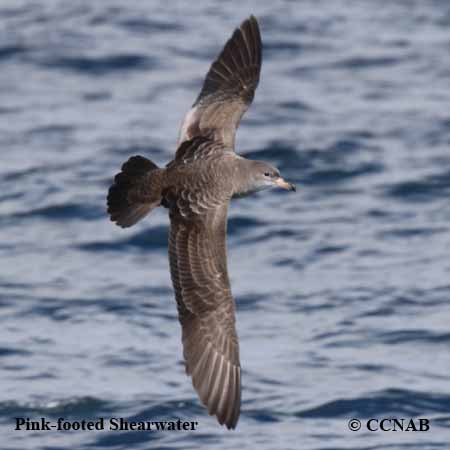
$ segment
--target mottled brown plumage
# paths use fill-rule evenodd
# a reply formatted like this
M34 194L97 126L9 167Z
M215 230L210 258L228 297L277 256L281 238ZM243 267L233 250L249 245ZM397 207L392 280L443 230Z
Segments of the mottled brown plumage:
M235 429L240 414L241 394L241 375L238 339L235 324L235 305L227 272L226 235L228 205L233 196L243 195L268 187L277 186L293 191L294 186L284 181L274 167L266 163L248 160L237 155L234 150L235 132L241 118L251 102L259 80L262 45L257 21L252 15L235 32L209 70L200 94L182 124L176 156L165 168L160 168L145 158L136 155L123 165L108 193L108 211L112 220L122 227L130 227L159 205L168 208L170 217L169 256L171 276L178 308L187 373L192 377L193 385L209 413L216 415L219 422Z

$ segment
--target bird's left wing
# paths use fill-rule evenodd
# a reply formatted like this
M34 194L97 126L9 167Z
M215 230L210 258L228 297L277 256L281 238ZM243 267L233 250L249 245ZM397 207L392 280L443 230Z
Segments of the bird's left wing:
M218 57L211 66L207 74L201 91L191 110L186 115L181 128L178 144L197 136L208 136L230 148L234 148L235 134L241 118L252 102L259 81L262 59L262 44L258 22L254 16L251 16L236 29Z

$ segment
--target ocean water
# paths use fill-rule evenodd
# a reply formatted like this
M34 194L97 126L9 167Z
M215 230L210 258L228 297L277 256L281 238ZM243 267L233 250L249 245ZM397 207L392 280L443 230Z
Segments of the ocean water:
M450 428L450 3L446 1L334 1L214 2L112 1L2 0L0 8L0 449L195 449L422 450L449 449ZM236 141L239 154L275 163L284 175L299 186L296 194L272 191L233 202L229 215L228 263L237 310L243 372L243 404L238 428L231 432L221 428L199 403L183 366L179 327L168 268L167 247L168 218L165 210L158 211L131 229L122 230L110 223L105 210L105 193L123 161L139 153L162 165L172 159L180 121L197 95L207 68L235 27L252 12L260 19L264 44L262 79L253 105L242 122ZM14 431L15 417L75 420L120 417L130 420L191 420L199 422L197 430L173 432L51 431ZM429 432L349 431L348 419L429 418Z

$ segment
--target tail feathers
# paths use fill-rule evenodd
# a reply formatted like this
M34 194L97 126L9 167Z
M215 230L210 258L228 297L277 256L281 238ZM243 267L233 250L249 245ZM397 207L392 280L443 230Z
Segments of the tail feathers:
M162 174L163 170L159 169L153 162L141 156L133 156L122 166L121 171L115 176L114 183L109 190L107 200L108 211L111 221L124 228L132 226L148 214L151 210L159 205L161 201L162 183Z

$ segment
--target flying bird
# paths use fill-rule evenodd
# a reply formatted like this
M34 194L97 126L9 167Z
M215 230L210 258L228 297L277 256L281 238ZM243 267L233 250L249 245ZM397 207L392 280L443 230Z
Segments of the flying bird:
M121 227L131 227L155 208L161 206L168 209L170 219L169 250L170 270L182 332L183 352L187 374L191 376L194 387L210 415L216 415L218 421L229 429L235 428L239 418L241 403L241 373L238 338L235 323L235 302L231 292L227 269L226 246L227 213L230 199L275 186L292 191L296 187L282 178L278 170L270 164L241 157L235 151L235 134L241 118L252 102L259 81L262 59L262 45L259 26L255 17L251 16L236 29L207 73L200 94L184 118L179 135L175 158L162 169L144 156L132 156L121 168L108 192L107 202L110 219Z

